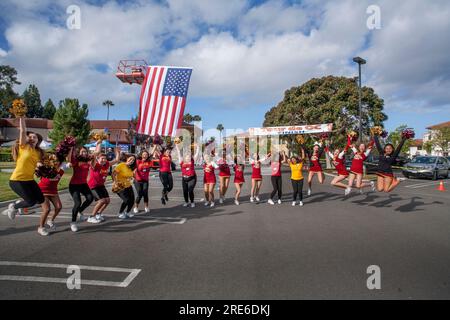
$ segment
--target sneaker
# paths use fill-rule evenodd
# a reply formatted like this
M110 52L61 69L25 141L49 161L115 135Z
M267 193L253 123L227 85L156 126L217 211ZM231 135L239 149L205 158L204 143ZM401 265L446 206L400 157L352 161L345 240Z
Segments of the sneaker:
M274 203L272 199L269 199L268 202L269 204L274 205Z
M280 204L282 203L281 199L278 199L277 203Z
M105 219L103 215L102 214L98 214L94 217L100 222L106 221L105 220Z
M78 231L78 227L76 223L77 222L72 222L70 225L70 227L72 232L76 232Z
M222 197L219 198L219 203L222 204L224 203L224 201Z
M260 202L260 199L257 195L255 198L257 202Z
M54 232L56 231L56 227L55 223L51 221L47 221L47 223L46 223L48 227L49 228L45 228L50 232Z
M79 216L79 221L82 222L89 220L87 219L89 218L80 213Z
M352 189L349 187L348 186L345 190L344 194L347 196L348 195L349 195Z
M119 219L126 219L127 217L128 216L124 213L120 213L118 216Z
M371 189L374 193L376 189L375 185L375 182L374 181L370 181L370 182Z
M167 193L166 195L165 193L164 197L166 201L169 201Z
M250 202L253 203L254 201L254 197L250 197Z
M166 205L166 201L164 197L162 197L161 200L162 204L165 205Z
M145 207L144 211L146 212L144 213L149 213L150 211L151 210L147 207Z
M134 216L134 214L130 212L128 213L126 213L127 218L133 218Z
M405 181L408 179L404 177L397 177L396 179L401 182L401 181Z
M296 205L296 201L293 201L292 204L292 206L295 206Z
M235 205L239 205L240 204L238 200L236 200L234 201Z
M134 207L133 211L135 214L139 213L139 209L136 207Z
M307 193L308 196L310 196L312 192L310 188L308 188Z
M194 208L195 207L195 203L193 201L190 205L191 208Z
M299 206L303 206L303 202L301 200L299 203Z
M362 188L360 188L359 191L360 194L364 194L364 192Z
M21 208L17 209L17 210L16 214L19 215L23 215L24 213L22 208ZM17 204L21 202L21 200L18 200L14 203Z
M97 216L90 216L87 220L88 223L96 224L102 222L100 221L95 217Z
M10 220L14 220L17 212L17 209L14 208L14 203L10 203L12 204L9 204L8 209L4 210L2 213L3 215L7 215Z
M209 206L211 204L209 202L205 202L204 205L205 206Z
M38 233L43 236L48 236L49 234L49 232L43 227L39 227L38 229Z
M187 202L183 204L183 207L188 207L189 205L189 203Z
M213 200L210 204L210 207L214 207L215 206L215 202Z

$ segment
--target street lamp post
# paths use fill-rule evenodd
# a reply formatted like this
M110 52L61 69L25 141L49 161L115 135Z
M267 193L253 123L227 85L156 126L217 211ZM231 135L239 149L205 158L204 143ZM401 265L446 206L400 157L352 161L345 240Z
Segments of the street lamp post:
M361 87L361 66L362 64L366 64L366 60L360 57L355 57L354 56L353 61L358 64L359 74L358 81L359 79L359 136L361 140L362 138L362 109L361 94L362 96Z

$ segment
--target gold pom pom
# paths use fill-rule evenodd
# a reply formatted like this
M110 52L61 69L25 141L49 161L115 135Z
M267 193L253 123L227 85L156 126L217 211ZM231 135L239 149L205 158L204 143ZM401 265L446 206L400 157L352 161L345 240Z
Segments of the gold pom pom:
M17 99L13 100L12 106L9 110L10 114L11 113L17 118L24 117L27 112L27 108L25 104L23 99Z
M373 127L370 129L371 133L373 136L377 135L381 135L383 131L383 128L380 126L377 126Z
M300 135L296 135L295 140L296 138L297 143L302 144L304 144L305 140L304 142L304 138L303 136L299 134Z
M103 131L93 131L92 133L91 131L90 138L91 140L100 141L106 140L108 139L108 135Z

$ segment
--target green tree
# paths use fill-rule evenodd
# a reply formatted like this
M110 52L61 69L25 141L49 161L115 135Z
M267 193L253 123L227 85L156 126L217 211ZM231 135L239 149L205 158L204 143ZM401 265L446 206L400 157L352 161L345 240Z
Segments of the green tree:
M69 135L73 136L77 139L77 144L82 145L88 142L90 131L90 125L88 119L88 108L87 104L80 105L78 99L65 98L67 99L60 101L59 106L53 118L53 130L49 133L49 137L56 143L62 140Z
M225 129L223 125L221 124L217 124L219 125L215 128L219 131L220 137L219 144L223 143L222 142L222 131Z
M402 131L409 127L406 125L400 125L400 126L396 128L393 132L390 132L387 138L387 142L392 144L396 146L401 142L402 138ZM407 139L409 140L406 140L402 148L401 153L405 153L409 154L409 149L412 143L411 139Z
M24 91L22 96L27 107L27 110L26 117L31 118L41 118L43 115L43 107L41 101L40 94L38 88L33 84L32 84Z
M435 130L433 130L433 132L431 136L431 141L432 147L436 148L440 148L442 150L443 154L449 154L450 146L450 127L442 127Z
M17 80L17 73L16 69L10 66L6 65L0 65L0 118L6 117L10 117L9 109L11 106L13 100L18 98L19 96L13 89L14 85L18 85L22 84Z
M319 78L314 78L297 87L293 87L285 91L284 99L266 113L263 126L277 126L311 124L328 123L334 124L331 140L333 144L343 146L346 139L345 134L348 129L357 129L359 116L358 95L358 87L354 78L330 76ZM369 135L370 127L383 124L387 117L383 112L384 102L370 87L362 87L362 103L363 107L362 118L363 131L366 137ZM287 136L287 140L293 142L293 136ZM311 138L306 144L312 144Z
M107 120L109 120L109 110L111 106L114 106L114 103L110 100L105 100L102 104L107 107Z
M56 108L54 105L53 101L51 99L47 99L49 100L45 103L42 116L43 118L52 120L56 112Z

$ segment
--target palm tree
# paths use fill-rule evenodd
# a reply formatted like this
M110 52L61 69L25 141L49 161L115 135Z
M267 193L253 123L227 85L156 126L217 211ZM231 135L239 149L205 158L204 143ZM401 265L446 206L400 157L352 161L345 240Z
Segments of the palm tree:
M188 123L189 125L193 120L192 114L191 116L188 112L187 114L185 114L183 118L184 122Z
M108 111L107 112L107 120L109 120L109 110L110 106L114 106L114 103L110 100L106 100L102 103L104 107L105 106L106 106Z
M222 124L218 124L217 128L216 128L219 132L220 133L220 137L219 144L223 143L222 142L222 132L224 129L223 125Z
M203 120L202 119L199 115L195 115L192 117L192 121L195 122Z

